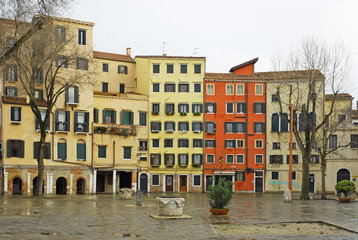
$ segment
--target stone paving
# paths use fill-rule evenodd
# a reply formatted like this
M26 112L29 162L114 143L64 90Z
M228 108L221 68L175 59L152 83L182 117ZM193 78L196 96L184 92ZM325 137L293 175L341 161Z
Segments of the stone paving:
M184 213L193 217L192 219L161 220L151 218L149 214L157 214L157 208L155 204L155 198L164 194L149 193L142 196L143 206L135 206L135 195L129 200L119 200L118 196L108 195L57 195L38 198L23 196L0 196L0 239L140 239L358 239L358 234L353 233L349 235L335 236L320 235L252 236L219 236L213 228L213 224L226 223L257 223L303 221L322 221L334 224L358 232L358 202L343 204L333 200L323 201L319 200L303 201L295 200L291 203L283 203L283 194L243 194L235 193L234 197L229 206L230 210L228 216L222 217L211 216L208 203L209 195L205 193L196 193L174 194L186 198Z

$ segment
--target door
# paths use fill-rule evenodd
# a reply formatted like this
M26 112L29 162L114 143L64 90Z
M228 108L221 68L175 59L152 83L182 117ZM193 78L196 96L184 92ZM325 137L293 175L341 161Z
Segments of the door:
M143 193L147 193L148 177L147 175L143 173L143 174L140 175L140 191Z
M80 177L77 181L77 188L76 193L79 194L84 194L85 192L85 180L81 178Z
M166 192L173 192L173 176L171 175L167 175L166 178Z
M309 174L309 192L314 193L315 187L315 178L314 174Z
M261 177L256 177L255 180L255 192L263 192L263 178Z
M180 176L180 192L187 192L187 176Z
M16 195L21 195L22 193L22 180L19 178L17 177L13 179L13 194Z
M213 176L205 176L205 183L206 189L205 187L206 191L209 191L209 186L212 186L213 184Z
M101 173L97 172L96 187L96 191L97 193L101 193L105 192L105 175L102 171Z

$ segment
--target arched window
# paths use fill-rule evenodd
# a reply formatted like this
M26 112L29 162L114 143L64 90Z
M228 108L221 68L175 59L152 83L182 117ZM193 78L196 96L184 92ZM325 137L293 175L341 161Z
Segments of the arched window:
M271 132L279 132L279 115L277 113L273 113L272 115L271 124Z
M339 181L346 180L350 180L350 174L349 170L348 170L344 168L342 169L340 169L337 173L337 184Z
M288 120L287 122L288 118L288 114L286 113L282 113L281 122L281 132L288 132Z
M67 143L65 139L62 138L58 140L57 145L57 159L60 160L66 160L67 158Z
M83 139L77 141L76 150L76 156L77 160L85 161L86 159L86 143Z

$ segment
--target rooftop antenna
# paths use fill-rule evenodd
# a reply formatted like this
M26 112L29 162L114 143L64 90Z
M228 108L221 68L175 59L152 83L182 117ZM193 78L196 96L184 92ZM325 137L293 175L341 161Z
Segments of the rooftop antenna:
M163 47L162 45L163 51L163 56L165 53L165 45L169 42L163 42Z
M200 48L194 48L193 55L194 56L196 56L198 53L198 49Z

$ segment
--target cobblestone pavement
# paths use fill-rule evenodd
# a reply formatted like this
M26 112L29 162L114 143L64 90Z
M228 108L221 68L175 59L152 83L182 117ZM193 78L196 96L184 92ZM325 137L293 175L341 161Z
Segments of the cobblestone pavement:
M303 201L295 200L291 203L283 203L283 194L241 194L235 193L234 197L229 206L230 211L227 217L212 217L209 211L209 195L204 193L192 193L178 194L186 199L186 205L184 209L184 214L191 215L193 219L159 220L151 218L149 214L157 214L157 208L155 204L155 197L163 195L151 193L142 196L143 206L135 206L135 196L130 200L119 200L115 195L76 195L72 196L60 195L38 198L23 196L0 196L0 239L118 239L122 238L129 239L358 239L358 234L354 234L338 236L316 235L294 236L218 236L212 225L216 223L259 223L297 221L324 221L358 232L358 202L343 204L332 200L320 201L322 200Z

